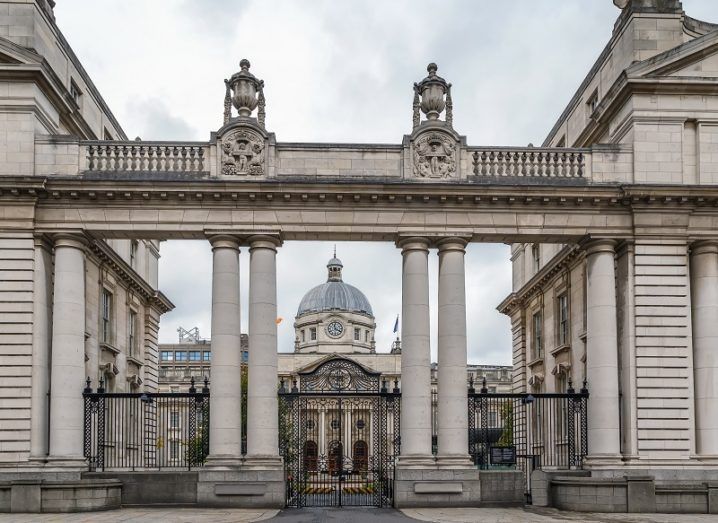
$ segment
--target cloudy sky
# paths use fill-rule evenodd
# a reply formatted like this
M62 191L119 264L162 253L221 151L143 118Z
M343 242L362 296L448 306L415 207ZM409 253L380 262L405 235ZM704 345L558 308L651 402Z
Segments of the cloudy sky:
M411 130L412 84L425 76L427 62L436 61L440 74L453 84L454 126L473 145L523 145L541 142L609 38L618 10L610 0L315 0L57 0L57 23L131 139L138 135L147 140L206 140L222 123L224 83L244 56L252 61L252 72L266 81L267 126L282 141L401 143L402 136ZM467 252L467 292L470 362L511 364L509 323L494 308L510 291L511 270L507 245L471 245ZM210 335L211 254L205 242L164 242L162 249L160 286L178 308L162 318L161 341L176 341L178 326L198 326L205 337ZM394 320L400 309L401 255L392 244L340 243L336 249L345 266L344 278L366 293L377 317L377 348L388 351ZM304 291L324 281L333 244L286 242L278 256L278 294L280 351L292 351L294 314ZM718 6L715 0L683 0L688 16L718 22ZM435 310L437 255L431 254L434 350L436 354ZM241 253L243 282L247 281L248 252ZM241 290L246 303L247 285Z

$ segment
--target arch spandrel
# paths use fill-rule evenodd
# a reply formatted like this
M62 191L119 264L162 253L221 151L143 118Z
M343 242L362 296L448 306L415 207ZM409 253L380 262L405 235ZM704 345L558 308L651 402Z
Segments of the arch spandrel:
M299 387L301 392L323 393L358 393L363 392L376 393L380 392L380 379L381 373L372 371L364 366L348 358L332 357L319 362L312 368L298 373L299 379Z

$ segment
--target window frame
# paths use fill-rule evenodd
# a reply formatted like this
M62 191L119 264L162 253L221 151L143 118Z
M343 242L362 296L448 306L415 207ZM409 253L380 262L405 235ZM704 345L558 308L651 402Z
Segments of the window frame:
M543 317L541 309L532 313L531 336L532 334L531 343L531 348L534 361L535 359L543 358Z
M560 346L568 345L570 338L570 309L568 292L562 292L557 298L557 344Z
M100 317L100 342L107 344L112 344L114 332L113 324L114 298L114 294L110 290L103 286L101 290Z
M128 355L131 357L135 357L139 352L137 344L138 316L137 310L130 309L128 315Z

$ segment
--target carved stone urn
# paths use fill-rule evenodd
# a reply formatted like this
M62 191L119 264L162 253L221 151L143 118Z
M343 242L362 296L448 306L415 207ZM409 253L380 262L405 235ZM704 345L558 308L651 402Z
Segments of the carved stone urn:
M234 74L229 80L225 80L227 87L227 94L231 89L231 100L233 105L238 112L239 116L244 118L249 117L261 101L258 97L258 93L261 99L264 82L256 78L249 70L251 63L246 59L240 60L240 71Z
M447 82L436 74L438 68L435 63L430 63L427 68L429 75L415 86L421 97L421 102L420 106L422 111L426 116L428 120L437 120L439 116L446 106L445 96L449 86Z

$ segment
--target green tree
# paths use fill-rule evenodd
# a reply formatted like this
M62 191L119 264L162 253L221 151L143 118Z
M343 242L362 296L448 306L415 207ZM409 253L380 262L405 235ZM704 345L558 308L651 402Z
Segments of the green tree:
M501 417L503 421L503 431L497 443L501 446L513 446L513 405L512 401L506 401L501 409Z

